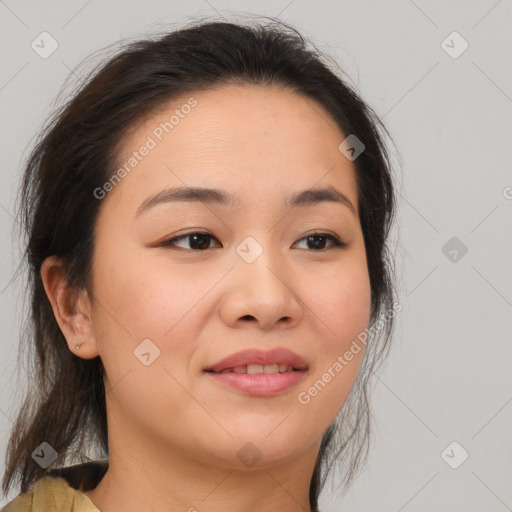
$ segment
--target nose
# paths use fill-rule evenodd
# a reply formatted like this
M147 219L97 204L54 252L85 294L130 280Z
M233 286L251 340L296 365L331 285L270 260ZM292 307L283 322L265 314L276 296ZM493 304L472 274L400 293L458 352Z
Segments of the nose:
M285 260L281 254L273 254L271 250L265 249L251 264L235 254L233 270L229 273L228 282L225 289L224 298L221 308L221 316L225 324L231 327L238 327L251 326L266 331L274 329L288 329L300 323L303 313L303 306L294 288L298 288L297 276L292 274L292 268Z

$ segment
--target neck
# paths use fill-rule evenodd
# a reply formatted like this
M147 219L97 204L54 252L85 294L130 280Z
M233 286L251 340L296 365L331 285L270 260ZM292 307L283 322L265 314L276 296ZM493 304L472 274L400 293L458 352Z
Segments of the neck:
M105 475L96 488L85 493L101 512L153 510L164 510L168 512L199 512L206 510L213 512L235 512L253 510L260 512L274 512L279 509L291 512L311 512L309 501L309 489L319 446L315 444L292 459L270 462L263 459L253 467L245 467L241 464L230 464L213 454L198 460L181 446L174 446L164 449L147 435L143 444L140 435L127 436L125 430L122 443L115 443L121 436L114 436L109 442L109 467Z

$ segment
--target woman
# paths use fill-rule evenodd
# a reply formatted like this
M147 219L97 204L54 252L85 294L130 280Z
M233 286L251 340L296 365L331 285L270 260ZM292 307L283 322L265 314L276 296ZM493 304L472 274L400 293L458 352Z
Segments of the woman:
M390 259L386 246L395 203L390 167L377 116L292 28L276 21L267 24L199 23L155 39L130 44L100 68L51 121L28 161L21 189L21 212L28 237L27 253L32 295L32 340L36 350L38 395L28 395L10 437L3 488L6 495L17 477L21 492L4 511L260 510L318 511L318 497L333 463L340 462L346 487L367 455L369 428L368 391L373 373L387 351L396 310ZM65 466L84 452L95 455L90 462Z

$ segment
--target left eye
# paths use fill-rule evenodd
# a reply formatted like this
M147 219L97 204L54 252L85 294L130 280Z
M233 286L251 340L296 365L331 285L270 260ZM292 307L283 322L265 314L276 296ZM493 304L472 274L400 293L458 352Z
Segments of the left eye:
M178 246L177 242L184 240L189 239L188 247L182 247L180 248L202 251L209 249L210 241L212 239L219 241L212 235L205 232L193 232L175 237L165 241L160 245L165 246ZM345 247L348 245L335 236L327 233L313 233L301 238L298 242L306 241L306 244L310 245L309 249L320 250L326 249L326 241L331 241L331 248L340 248Z
M326 248L325 245L325 241L329 240L332 244L331 248L340 248L345 247L348 245L335 236L327 233L314 233L306 236L299 240L300 241L305 240L307 244L311 243L315 249L321 250ZM320 242L317 241L320 240Z

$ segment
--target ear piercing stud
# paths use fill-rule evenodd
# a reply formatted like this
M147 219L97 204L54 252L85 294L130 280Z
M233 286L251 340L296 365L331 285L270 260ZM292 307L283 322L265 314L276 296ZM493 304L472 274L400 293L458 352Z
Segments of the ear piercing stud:
M80 349L83 343L82 344L78 345L80 344L75 345L75 349L78 350Z

